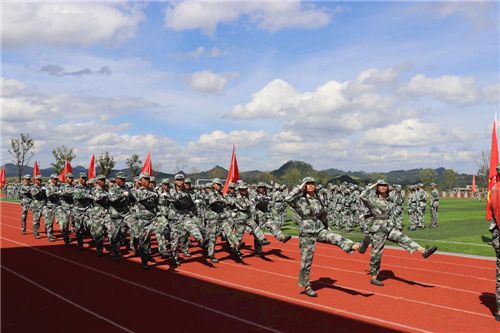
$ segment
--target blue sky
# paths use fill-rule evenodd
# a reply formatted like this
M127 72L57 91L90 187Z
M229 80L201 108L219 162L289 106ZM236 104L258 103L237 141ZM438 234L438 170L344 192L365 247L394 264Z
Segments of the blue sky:
M126 158L135 152L144 157L150 149L156 167L166 171L206 169L216 165L228 166L232 144L236 145L241 170L272 170L291 158L306 161L319 169L332 167L350 170L380 171L443 166L462 172L475 172L478 154L489 147L492 119L499 106L499 24L498 3L424 2L227 2L73 3L5 3L3 16L2 53L2 162L10 161L7 151L10 137L27 132L38 142L35 158L45 168L52 161L51 149L63 143L77 150L76 164L86 165L91 155L110 151L122 168Z

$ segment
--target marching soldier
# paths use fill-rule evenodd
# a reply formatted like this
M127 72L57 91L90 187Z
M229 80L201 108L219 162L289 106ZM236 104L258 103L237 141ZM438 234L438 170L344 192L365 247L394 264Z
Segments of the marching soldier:
M78 250L83 250L83 241L84 235L86 231L90 226L91 221L91 214L93 202L92 189L87 183L87 175L84 173L79 173L79 182L75 187L73 193L73 199L74 203L73 210L73 221L75 229Z
M91 235L95 244L97 252L97 256L102 257L103 255L103 241L104 237L105 227L109 218L108 213L108 194L106 190L105 191L106 177L103 175L99 175L95 178L96 180L96 185L93 189L92 193L94 204L92 210L91 221L89 226Z
M33 199L30 206L32 211L33 219L33 233L35 238L38 239L40 238L39 232L40 222L46 203L46 197L44 188L42 186L42 176L38 174L35 178L34 184L31 188L31 195Z
M26 236L26 222L29 209L32 201L31 187L31 176L27 173L23 178L23 183L19 189L19 198L21 202L22 212L21 220L22 230L22 234Z
M45 187L45 191L47 198L47 203L45 209L45 226L47 234L48 240L51 242L55 241L53 230L53 223L60 205L60 194L58 181L59 181L58 175L56 173L52 173L50 179L48 183Z
M439 196L439 191L437 188L437 184L433 183L431 185L432 189L430 195L430 204L431 220L430 227L433 228L437 228L438 226L438 219L439 201L440 197Z
M57 212L57 220L59 224L61 232L63 236L65 246L68 246L70 241L69 234L69 226L73 204L73 190L74 192L73 184L74 176L70 173L66 173L66 182L60 186L60 195L61 199L60 202L60 206Z

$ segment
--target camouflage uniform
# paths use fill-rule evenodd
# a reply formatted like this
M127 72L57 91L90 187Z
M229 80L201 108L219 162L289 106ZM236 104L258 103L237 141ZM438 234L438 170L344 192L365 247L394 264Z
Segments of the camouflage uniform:
M61 199L61 203L56 215L57 215L57 220L59 224L61 232L63 236L64 242L67 246L69 243L69 225L71 217L71 214L73 206L73 193L74 189L73 186L67 183L65 183L60 186Z
M149 188L141 187L133 193L136 204L135 220L138 223L132 224L136 236L138 253L141 258L143 268L147 268L147 263L150 257L150 233L154 225L154 220L157 214L158 204L158 194Z
M416 193L414 185L409 187L408 204L409 229L411 231L416 230L418 225L417 216L418 202Z
M277 222L278 227L282 227L285 223L286 204L284 200L285 197L278 184L276 184L275 187L275 191L272 196L272 200L271 215L273 220Z
M96 246L98 256L102 256L103 246L103 241L105 230L105 226L108 222L109 218L108 211L108 194L104 188L98 185L92 189L92 193L94 204L92 209L90 225L89 226L90 232Z
M73 193L73 199L74 203L73 210L73 221L75 229L77 243L78 249L83 249L83 241L85 232L90 226L91 220L91 216L93 201L92 190L90 186L86 185L77 184L74 188Z
M430 228L434 228L438 227L438 220L439 200L439 191L437 188L433 188L430 194L430 205L431 219Z
M243 196L240 192L236 197L235 204L236 209L235 216L235 229L237 240L240 245L246 228L249 228L257 241L262 244L265 239L263 232L257 224L254 219L255 214L253 201L249 198L248 194Z
M46 204L44 217L45 219L45 227L47 235L50 241L54 239L53 232L53 224L56 214L57 210L59 209L60 203L60 197L59 186L57 183L53 184L51 180L55 177L50 177L52 178L45 187L45 191L47 198L47 202ZM54 176L57 178L57 175Z
M46 197L45 192L42 186L34 184L31 188L31 194L33 199L31 203L31 207L33 218L33 232L35 237L39 238L39 232L40 222L46 203Z
M300 224L299 241L301 256L299 279L299 285L306 288L310 288L310 274L315 248L316 241L324 242L328 242L339 247L347 253L351 253L354 242L339 235L325 228L325 221L321 221L322 216L326 216L326 208L317 195L311 196L303 191L301 186L295 186L285 199L285 200L298 214L301 218Z
M427 197L426 192L423 188L420 188L417 192L417 200L418 204L417 211L417 227L422 229L425 228L425 213L427 201Z
M169 199L170 194L169 191L164 191L161 189L159 190L158 213L155 222L154 230L156 237L160 254L164 257L168 255L170 248L171 233L170 229L169 216L171 210L170 207L171 203Z
M389 200L393 203L393 210L391 216L393 226L397 229L401 231L403 228L403 216L404 202L404 198L401 192L401 186L397 185L395 185L395 191L391 191Z
M123 234L124 226L135 224L132 214L130 212L131 198L130 189L125 185L121 186L114 184L109 189L108 199L109 205L108 211L109 213L109 227L108 234L112 255L117 260L120 256L120 245L125 242L126 235Z
M22 212L21 220L22 228L22 232L26 234L26 222L29 208L32 201L31 187L33 187L31 185L27 184L22 184L19 189L19 198L21 202ZM23 178L29 180L30 176L28 174L28 178Z
M372 246L370 265L370 274L374 277L378 276L380 269L381 260L386 240L390 240L397 243L403 248L410 253L412 253L420 247L418 244L395 228L391 224L389 220L392 212L392 203L373 192L370 188L366 188L361 194L360 198L370 210L374 219L372 224L369 228L369 232L371 236Z
M337 188L336 194L336 198L335 203L336 201L335 210L335 226L338 230L342 229L343 224L342 217L343 202L344 198L343 192L345 189L345 187L339 186Z
M230 217L226 211L226 201L221 192L214 188L208 195L207 199L209 210L208 209L205 216L207 225L206 233L207 243L207 254L209 258L214 258L214 252L217 235L217 230L219 229L229 243L230 246L233 252L237 252L239 243L232 231L232 227L229 222L229 217Z

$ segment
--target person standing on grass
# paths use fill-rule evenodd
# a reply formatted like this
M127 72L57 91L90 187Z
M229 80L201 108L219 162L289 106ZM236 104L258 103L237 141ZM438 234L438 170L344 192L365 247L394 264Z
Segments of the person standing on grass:
M31 188L32 186L30 180L31 180L31 176L27 173L23 178L23 183L20 187L19 194L19 198L21 202L22 212L21 218L22 230L22 234L26 236L26 224L28 212L30 205L32 201Z
M397 243L403 248L410 253L417 251L421 253L424 258L427 258L437 250L437 247L424 248L397 229L390 221L391 216L393 209L393 204L388 200L389 194L389 188L388 183L380 179L374 184L367 188L361 193L360 197L363 202L370 211L374 219L368 230L371 237L372 248L370 266L371 284L378 286L384 286L383 282L378 279L383 251L385 246L386 240L390 240Z
M496 306L495 319L500 322L500 240L499 236L500 222L500 187L497 183L492 189L490 195L489 208L491 209L493 218L490 222L489 230L491 231L492 235L492 245L495 251L496 255ZM497 177L500 177L500 164L496 166L497 173Z
M357 251L364 254L369 243L369 237L365 237L362 244L354 242L350 240L332 232L328 227L327 214L327 208L320 198L317 192L315 179L311 177L305 177L302 184L294 187L285 200L300 217L299 245L301 254L300 270L299 277L299 286L304 287L306 296L317 297L317 293L312 288L310 282L310 272L315 249L315 244L317 241L330 243L339 247L347 253Z
M430 203L431 219L430 228L437 228L438 226L438 220L439 200L439 191L437 188L437 184L433 183L431 183L432 191L431 189L430 198Z

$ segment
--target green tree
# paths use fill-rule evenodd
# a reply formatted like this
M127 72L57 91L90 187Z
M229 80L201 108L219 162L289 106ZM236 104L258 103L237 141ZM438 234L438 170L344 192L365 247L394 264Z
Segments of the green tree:
M369 178L372 183L373 181L373 183L380 179L381 179L385 180L386 176L385 174L377 172L376 172L368 174L368 178Z
M60 173L64 168L65 163L66 161L71 162L76 156L73 151L75 150L73 148L69 148L64 145L52 149L52 153L55 159L55 163L51 163L51 165L56 173Z
M421 182L428 185L429 184L435 181L437 174L435 170L433 169L427 168L429 169L422 169L419 173L419 177Z
M100 173L105 176L108 177L111 172L112 172L115 165L116 164L113 157L106 151L105 153L101 154L98 158L98 162L100 169Z
M301 171L297 168L291 168L286 171L281 178L281 181L289 187L292 187L300 183L303 177Z
M139 156L138 154L133 154L131 157L127 158L126 163L130 171L132 178L139 175L140 167L142 163L142 161Z
M264 172L260 175L259 176L259 181L265 182L265 183L269 184L272 182L270 181L275 181L275 177L269 172Z
M476 176L477 186L481 188L486 188L488 185L489 172L489 168L490 160L489 155L486 150L483 150L479 156L480 157L476 158L476 163L478 168Z
M448 189L452 189L455 186L456 182L457 173L454 170L450 169L446 169L443 176L444 180L445 187Z
M11 149L8 149L8 152L12 155L18 170L18 178L20 182L25 166L30 163L30 161L34 154L33 147L34 149L34 141L29 134L23 134L21 133L19 138L11 138Z

